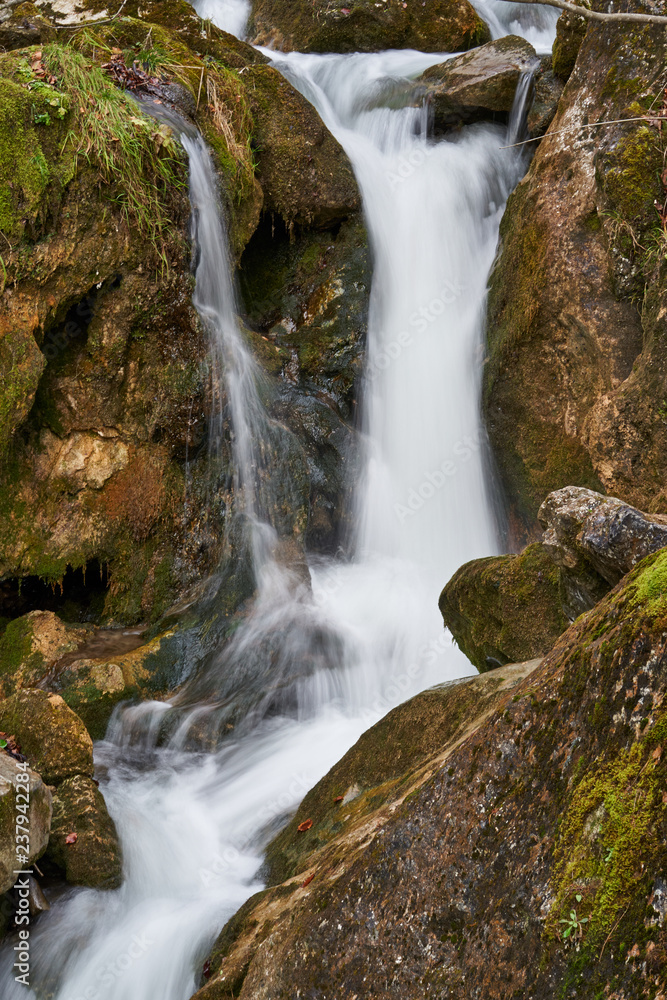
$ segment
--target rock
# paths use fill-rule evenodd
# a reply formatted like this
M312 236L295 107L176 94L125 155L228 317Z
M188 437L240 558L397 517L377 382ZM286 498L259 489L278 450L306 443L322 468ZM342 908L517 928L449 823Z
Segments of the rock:
M83 722L93 740L103 739L114 708L119 702L139 698L155 698L166 695L178 685L184 672L180 657L182 653L176 631L171 629L129 652L106 659L81 658L68 663L49 680L50 689L58 693Z
M264 193L264 210L280 215L290 229L293 224L323 226L342 219L360 207L360 197L352 169L346 154L328 130L311 104L291 86L277 70L268 66L250 67L244 77L254 120L254 135L258 151L258 179Z
M557 77L566 82L575 66L576 60L588 27L589 23L586 19L565 10L560 16L557 22L556 35L552 50L553 60L553 71Z
M381 5L370 0L357 0L348 8L338 8L322 0L312 3L304 0L288 3L283 0L253 0L249 31L254 44L268 44L283 51L322 52L366 52L398 48L413 48L429 52L454 52L470 48L489 40L489 28L466 0L427 0L421 4L399 0L386 0Z
M340 836L354 840L369 820L403 798L408 793L407 776L419 773L423 767L445 758L465 731L470 733L508 692L534 669L539 661L535 660L529 663L509 665L493 676L466 678L431 688L391 711L379 722L371 727L315 787L308 792L291 821L271 842L267 850L264 871L268 885L274 885L310 868L312 854ZM308 818L314 822L305 834L299 833L298 828Z
M17 799L17 790L23 779L16 780L19 773L26 773L29 778L29 809L27 813L29 837L29 866L43 854L48 844L52 813L52 794L38 773L30 769L24 772L18 767L18 763L4 751L0 751L0 893L4 893L14 885L17 878L14 871L25 866L17 863L16 844L16 830L17 804L25 804L24 799Z
M92 741L82 721L65 703L59 695L36 689L23 689L0 703L0 731L14 735L31 766L40 773L45 782L56 785L67 778L80 774L93 777L93 748Z
M67 625L54 613L47 611L34 611L10 622L0 636L0 684L2 693L6 696L18 687L33 687L57 661L83 644L90 631L85 627Z
M433 116L435 133L439 134L460 123L481 120L499 113L508 114L512 109L517 85L521 74L535 69L539 62L534 49L526 40L510 34L502 39L492 41L427 70L417 81L426 88L426 98Z
M474 560L461 567L444 588L439 603L445 626L449 628L458 646L481 673L510 662L518 662L546 655L569 623L561 607L559 570L550 557L549 551L539 542L529 546L519 555L506 555Z
M90 777L77 775L62 782L53 797L53 820L46 859L62 869L69 884L85 886L98 889L114 889L119 887L122 881L122 858L115 825L108 813L103 796ZM67 844L67 838L76 833L75 841Z
M355 213L334 232L326 231L291 233L263 222L241 260L240 281L249 325L261 332L262 362L280 377L280 402L274 415L290 427L304 446L311 472L311 482L306 543L309 550L333 553L344 540L346 512L345 496L350 479L350 467L356 449L355 406L363 367L371 276L370 252L363 219Z
M545 56L540 61L540 65L535 75L534 84L535 89L534 98L527 116L527 126L531 137L540 137L544 135L554 119L563 90L563 82L554 74L551 57Z
M25 2L6 6L0 17L0 48L5 51L46 43L55 39L56 31L52 22L42 15L38 7L32 3ZM3 16L5 11L8 16Z
M616 496L646 512L667 513L667 427L661 413L667 363L660 348L665 320L663 264L650 250L657 219L654 203L664 197L660 176L662 160L654 126L637 121L593 130L583 128L587 122L640 117L655 98L655 76L662 71L667 51L664 32L660 28L634 29L591 25L549 131L541 141L528 172L509 199L501 227L499 253L490 278L487 360L483 378L483 406L490 438L520 539L533 538L537 512L547 494L570 483Z
M231 991L242 1000L299 995L364 996L370 982L376 996L420 1000L431 995L467 1000L472 996L501 1000L513 995L547 999L574 990L581 996L623 995L628 1000L639 1000L664 980L662 958L667 940L664 910L665 819L667 667L665 624L667 609L667 553L661 552L640 562L596 608L571 626L544 660L523 681L503 694L492 711L465 729L422 769L416 761L405 774L398 802L362 818L354 838L344 822L299 862L296 877L253 897L223 931L212 957L210 981L196 994L197 1000L220 1000ZM562 937L572 910L585 921L575 947ZM636 941L638 956L627 959ZM326 789L343 795L343 785ZM420 732L417 717L410 735Z
M539 519L544 529L543 544L553 563L561 568L564 587L564 608L571 619L589 609L639 561L667 545L667 517L646 515L618 499L604 496L581 487L567 487L548 496L539 511Z

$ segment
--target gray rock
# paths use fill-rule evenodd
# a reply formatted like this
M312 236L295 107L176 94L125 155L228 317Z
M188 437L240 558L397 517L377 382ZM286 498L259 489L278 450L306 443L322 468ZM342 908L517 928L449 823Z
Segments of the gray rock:
M0 893L4 893L14 885L17 877L13 872L22 866L16 861L16 820L18 816L16 794L16 776L23 772L17 761L4 752L0 751ZM39 774L29 769L26 772L29 778L28 788L29 792L28 822L26 829L29 839L29 849L28 860L30 864L43 854L48 844L52 815L52 797L50 789L45 785Z
M519 36L508 36L481 46L428 69L417 82L424 87L433 115L436 134L463 122L479 120L499 114L507 115L511 111L518 81L522 73L538 67L539 60L533 47Z
M544 529L543 544L553 562L561 568L566 613L572 618L591 607L641 559L667 545L667 517L646 514L616 498L607 497L583 487L567 487L549 494L539 510L539 520Z

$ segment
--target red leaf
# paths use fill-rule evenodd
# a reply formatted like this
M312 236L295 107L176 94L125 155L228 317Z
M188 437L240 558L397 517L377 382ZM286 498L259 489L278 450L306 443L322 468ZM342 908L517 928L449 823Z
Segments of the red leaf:
M305 887L309 885L315 877L313 872L313 874L309 875L303 882L301 887Z
M336 797L333 799L335 805L343 801L344 796L340 795Z
M311 829L313 825L313 821L309 818L301 823L298 827L298 832L302 833L307 831Z
M203 975L206 980L210 979L211 973L210 960L207 960L204 965L203 970Z
M71 832L66 837L64 842L68 845L76 844L78 836L76 832Z

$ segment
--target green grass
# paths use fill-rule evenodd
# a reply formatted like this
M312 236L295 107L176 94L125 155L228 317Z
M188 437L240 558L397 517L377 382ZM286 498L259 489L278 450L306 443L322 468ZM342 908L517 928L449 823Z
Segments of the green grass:
M104 182L115 187L115 201L121 206L126 218L148 237L158 255L164 256L163 247L168 231L174 228L169 216L169 205L175 189L184 187L186 174L182 151L168 128L143 113L135 101L115 86L104 72L70 47L54 43L43 48L43 65L58 79L58 88L66 94L73 115L62 149L72 147L78 159L83 159L100 170Z

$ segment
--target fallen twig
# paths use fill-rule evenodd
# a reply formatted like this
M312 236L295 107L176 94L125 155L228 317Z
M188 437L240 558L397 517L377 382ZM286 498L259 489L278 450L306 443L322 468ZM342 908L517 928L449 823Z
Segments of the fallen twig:
M622 23L667 24L667 16L635 13L605 13L589 10L588 8L579 6L566 0L506 0L506 2L513 2L524 3L532 5L536 4L555 7L580 16L588 20L610 23Z

